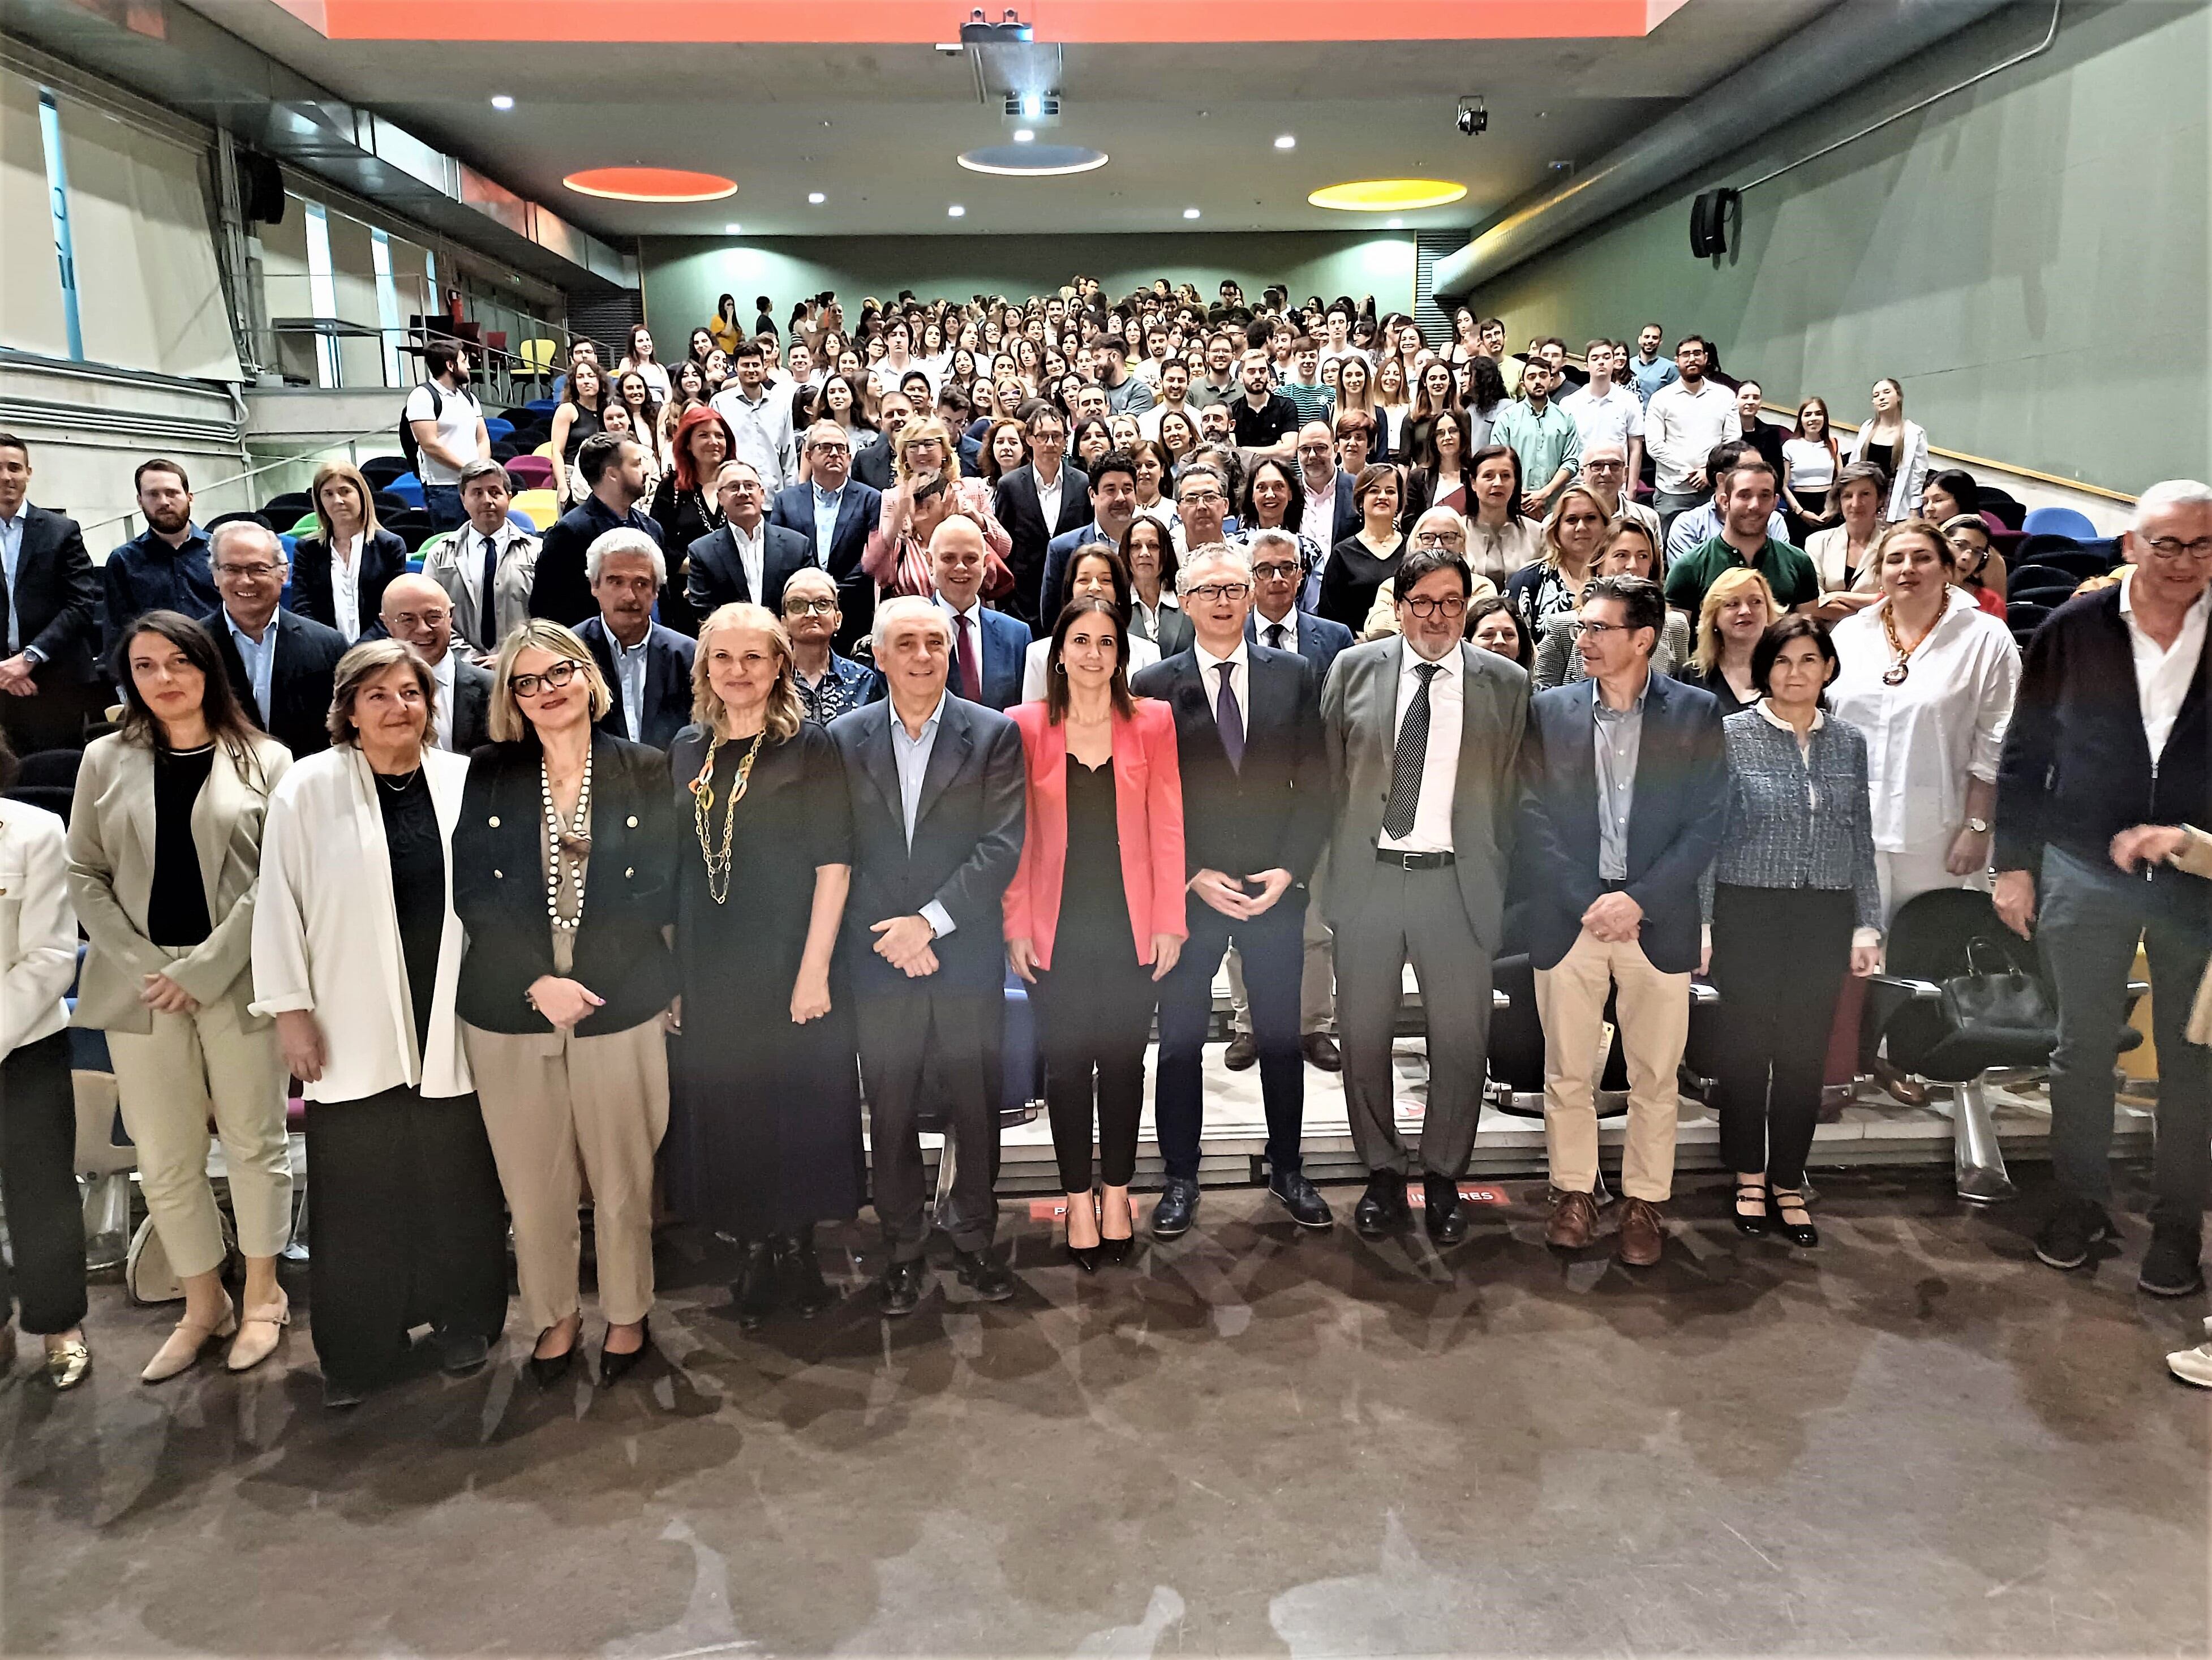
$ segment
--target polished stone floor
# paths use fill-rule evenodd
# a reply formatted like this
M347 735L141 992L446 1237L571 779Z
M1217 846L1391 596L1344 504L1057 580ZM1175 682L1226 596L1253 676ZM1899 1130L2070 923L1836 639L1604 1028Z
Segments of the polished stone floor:
M1052 1225L1010 1201L1002 1213L1020 1288L1013 1303L978 1308L944 1274L913 1318L889 1325L859 1293L823 1319L741 1335L729 1316L722 1247L666 1235L657 1358L612 1392L572 1382L544 1395L518 1373L520 1334L474 1379L421 1376L343 1415L320 1408L303 1274L285 1349L261 1371L234 1379L214 1365L153 1390L133 1381L174 1312L129 1307L112 1285L95 1293L94 1382L58 1400L19 1367L0 1395L0 1652L93 1655L1085 1655L2129 1654L2207 1653L2209 1395L2172 1382L2161 1354L2197 1337L2205 1299L2160 1304L2132 1288L2142 1221L2093 1274L2053 1274L2028 1253L2036 1198L1983 1215L1960 1207L1941 1175L1868 1170L1820 1176L1819 1250L1737 1238L1710 1178L1680 1195L1667 1262L1644 1274L1541 1247L1539 1183L1509 1180L1461 1247L1299 1236L1255 1189L1208 1189L1195 1232L1087 1280L1060 1257ZM865 1229L836 1230L830 1261L855 1292L876 1267Z

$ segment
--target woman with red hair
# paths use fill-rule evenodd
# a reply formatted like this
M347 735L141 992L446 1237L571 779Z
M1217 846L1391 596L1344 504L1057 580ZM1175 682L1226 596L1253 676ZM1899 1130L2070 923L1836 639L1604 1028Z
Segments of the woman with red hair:
M671 439L674 462L653 496L649 512L660 527L669 575L659 599L659 617L663 625L695 638L699 619L685 599L689 550L693 543L722 528L724 519L713 484L721 465L734 452L734 436L725 418L710 407L700 406L684 411Z

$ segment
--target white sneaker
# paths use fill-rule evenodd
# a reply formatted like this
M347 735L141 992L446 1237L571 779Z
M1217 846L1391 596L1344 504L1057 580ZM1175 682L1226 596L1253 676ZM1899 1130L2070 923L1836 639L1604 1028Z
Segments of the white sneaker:
M2208 1341L2194 1348L2172 1352L2166 1358L2169 1368L2177 1377L2199 1387L2212 1388L2212 1317L2204 1322Z

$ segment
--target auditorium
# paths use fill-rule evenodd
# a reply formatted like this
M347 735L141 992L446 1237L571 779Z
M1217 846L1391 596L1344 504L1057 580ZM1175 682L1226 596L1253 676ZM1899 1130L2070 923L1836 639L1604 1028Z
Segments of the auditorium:
M2208 1654L2212 1647L2212 0L0 0L0 1649L16 1656L974 1657Z

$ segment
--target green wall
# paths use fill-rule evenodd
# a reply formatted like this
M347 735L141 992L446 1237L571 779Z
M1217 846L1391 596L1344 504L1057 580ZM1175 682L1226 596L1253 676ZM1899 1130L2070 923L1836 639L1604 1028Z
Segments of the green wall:
M1054 291L1077 271L1098 277L1110 295L1161 277L1194 283L1210 300L1224 278L1235 278L1250 296L1279 281L1299 295L1374 295L1381 309L1412 309L1414 283L1413 235L1353 232L1061 235L1031 238L963 236L779 238L746 242L710 238L646 239L641 258L647 315L658 331L672 337L710 317L720 293L734 293L749 318L754 295L770 295L781 320L799 296L834 289L853 319L865 295L887 299L906 288L925 297L1000 294L1018 297Z
M1729 373L1758 375L1770 404L1822 393L1842 420L1863 419L1873 380L1895 375L1933 445L2133 494L2156 479L2212 473L2208 388L2208 7L2174 0L2070 1L2051 51L1746 195L1742 249L1717 262L1693 258L1686 246L1691 201L1699 189L1751 180L2034 44L2049 27L2049 0L2006 10L1821 112L1771 134L1751 150L1484 286L1479 304L1505 317L1514 341L1554 332L1575 344L1597 331L1628 337L1646 319L1715 337Z

